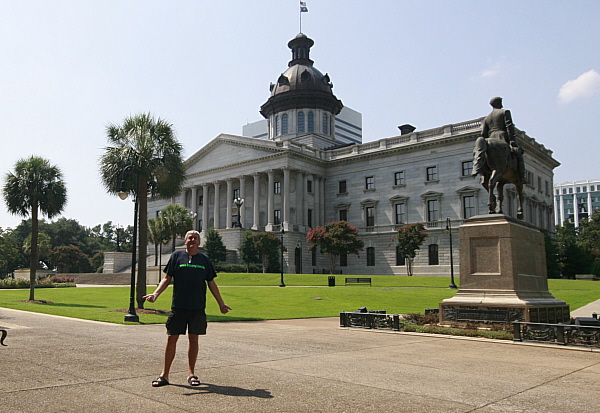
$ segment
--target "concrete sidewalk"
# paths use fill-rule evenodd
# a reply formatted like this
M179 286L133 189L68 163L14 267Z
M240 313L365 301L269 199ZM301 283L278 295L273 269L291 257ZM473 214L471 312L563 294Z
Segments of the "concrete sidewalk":
M205 385L195 388L186 385L186 339L182 336L170 380L172 385L153 389L150 384L161 370L166 331L162 325L117 325L57 317L0 308L0 325L10 328L5 347L0 347L0 412L241 412L597 412L597 395L600 388L600 352L559 347L526 345L484 340L339 328L337 319L321 319L253 322L210 323L207 337L201 337L201 353L198 363L198 374Z

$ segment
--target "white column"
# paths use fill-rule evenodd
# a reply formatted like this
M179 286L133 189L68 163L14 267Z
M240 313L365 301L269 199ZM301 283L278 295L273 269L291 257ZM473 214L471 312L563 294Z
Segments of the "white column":
M591 192L588 184L587 204L588 218L589 220L593 214L592 201Z
M574 213L574 226L577 227L579 226L579 216L577 198L576 193L573 193L573 197Z
M559 220L556 224L557 225L561 225L563 224L565 219L564 214L564 197L561 193L559 196L560 201L559 202L559 207L560 207L557 215Z
M283 178L283 220L282 224L284 230L289 231L290 209L290 170L288 167L284 167L283 170L284 177Z
M252 174L254 186L253 199L253 223L251 228L255 230L259 230L259 224L260 212L259 208L260 190L260 175L261 174L257 173Z
M197 203L198 197L197 192L197 188L198 187L194 186L191 189L191 212L196 214L196 218L192 216L194 222L192 227L195 231L197 228Z
M220 218L220 181L219 183L218 181L214 183L215 194L214 207L214 228L216 229L220 228L220 222L219 224Z
M203 233L207 230L208 222L208 204L209 200L208 195L208 188L209 190L208 184L204 184L202 185L203 193L202 218L202 227Z
M232 210L233 188L233 180L230 178L226 180L227 188L226 211L227 216L226 217L226 227L227 229L232 228Z
M297 204L296 223L301 226L301 227L305 225L305 221L304 217L305 213L304 200L304 195L305 187L304 183L305 175L304 171L297 171L296 176L296 198Z
M245 196L245 176L241 176L239 179L239 183L240 187L239 194L240 198L244 200L244 204L241 206L240 211L240 222L243 229L245 226L245 201L246 203Z
M267 196L267 211L268 209L267 216L267 222L266 231L272 231L273 229L274 201L274 172L271 168L268 172Z
M313 188L314 200L313 221L313 226L321 226L320 219L320 195L319 178L317 175L313 175Z
M320 199L321 205L320 209L321 213L321 225L325 225L326 204L325 197L325 178L323 177L321 178L320 179L320 191L321 189L320 195Z

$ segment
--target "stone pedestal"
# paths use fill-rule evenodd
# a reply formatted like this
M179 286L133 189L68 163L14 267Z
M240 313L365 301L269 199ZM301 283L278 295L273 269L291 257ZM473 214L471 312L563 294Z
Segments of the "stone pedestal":
M555 299L548 290L544 235L533 226L504 215L493 214L477 216L467 220L459 229L460 249L460 289L454 297L443 301L440 305L440 322L504 322L521 321L551 323L566 322L570 319L569 306L563 301Z

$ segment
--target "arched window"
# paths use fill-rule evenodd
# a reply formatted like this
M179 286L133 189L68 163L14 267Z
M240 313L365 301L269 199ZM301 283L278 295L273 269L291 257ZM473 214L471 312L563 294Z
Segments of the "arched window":
M314 132L314 113L311 111L309 111L308 114L308 132Z
M282 117L282 134L284 134L284 135L289 133L288 130L288 116L287 114L283 114Z
M275 136L279 136L281 133L281 126L279 116L276 116L275 121Z
M304 133L305 131L305 115L303 111L299 111L297 116L298 120L298 133Z
M323 123L322 128L324 136L325 135L329 135L329 118L327 114L325 113L323 113Z

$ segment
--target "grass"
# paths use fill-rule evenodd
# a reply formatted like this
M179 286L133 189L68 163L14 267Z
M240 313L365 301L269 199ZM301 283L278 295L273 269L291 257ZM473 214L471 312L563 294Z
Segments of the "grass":
M222 273L217 279L224 299L234 309L228 315L221 315L213 297L207 295L207 312L210 321L232 321L324 317L338 316L340 311L352 311L363 306L376 310L386 309L388 313L423 313L424 309L437 307L441 301L454 295L455 291L448 288L449 280L441 277L372 276L373 286L343 286L344 276L336 276L337 287L327 287L327 275L285 274L286 288L279 288L280 274L248 274ZM49 303L28 303L29 290L0 290L0 307L115 323L123 323L124 312L115 311L127 309L129 301L129 287L105 287L101 288L76 288L40 289L35 292L35 300L43 300ZM557 299L565 300L573 310L600 298L600 282L565 280L549 280L550 290ZM146 309L169 310L171 302L170 286L156 303L146 303ZM142 324L164 323L167 315L155 314L139 314ZM148 286L148 292L153 292L156 286Z

